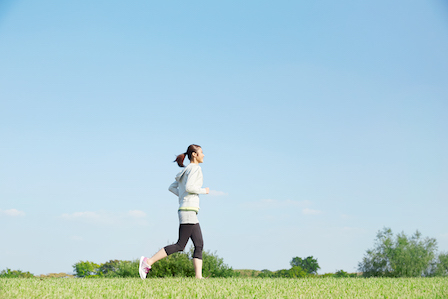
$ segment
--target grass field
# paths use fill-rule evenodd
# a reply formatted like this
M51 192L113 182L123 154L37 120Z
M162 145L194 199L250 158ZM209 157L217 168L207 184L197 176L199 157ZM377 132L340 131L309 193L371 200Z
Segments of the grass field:
M372 279L352 278L288 279L284 278L266 279L238 278L217 278L202 280L197 280L190 278L148 279L144 281L135 278L129 279L73 279L51 278L47 279L25 278L1 278L0 283L0 298L448 298L448 278L376 278Z

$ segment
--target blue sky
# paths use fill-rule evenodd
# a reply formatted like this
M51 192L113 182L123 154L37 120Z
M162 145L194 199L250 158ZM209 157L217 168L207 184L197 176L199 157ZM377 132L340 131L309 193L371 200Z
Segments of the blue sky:
M72 271L72 265L81 259L101 263L111 259L133 259L152 254L162 247L177 240L177 199L167 189L180 169L171 161L191 143L202 145L205 154L204 185L214 191L201 199L200 219L206 250L214 251L235 269L288 269L291 257L315 256L323 273L341 269L354 273L366 250L372 247L377 231L385 227L411 234L417 229L425 236L437 238L440 251L448 251L448 115L448 5L442 1L316 1L312 3L295 1L164 1L7 1L0 3L0 239L0 269L19 269L38 274Z

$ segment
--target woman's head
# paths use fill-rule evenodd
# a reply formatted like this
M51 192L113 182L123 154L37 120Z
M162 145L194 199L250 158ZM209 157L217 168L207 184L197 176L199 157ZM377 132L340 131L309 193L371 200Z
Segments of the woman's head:
M186 152L177 156L174 162L178 162L176 163L181 167L185 167L183 163L185 156L188 156L188 159L193 163L202 163L203 161L204 155L202 151L202 148L198 145L193 144L188 147Z

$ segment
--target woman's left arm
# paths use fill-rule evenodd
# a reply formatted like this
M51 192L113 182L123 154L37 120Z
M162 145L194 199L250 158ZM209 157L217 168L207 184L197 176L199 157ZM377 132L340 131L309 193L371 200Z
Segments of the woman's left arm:
M175 181L169 186L169 191L170 191L176 195L179 196L178 183L179 182Z

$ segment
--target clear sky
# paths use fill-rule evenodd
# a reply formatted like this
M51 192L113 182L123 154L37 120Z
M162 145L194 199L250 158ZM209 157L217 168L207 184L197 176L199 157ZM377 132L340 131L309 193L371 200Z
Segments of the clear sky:
M448 5L442 0L354 1L89 1L11 0L0 3L0 269L11 268L42 274L53 272L72 272L72 265L82 259L101 263L113 259L131 260L153 253L178 238L177 198L167 190L180 168L171 161L193 143L204 147L204 187L211 187L213 194L201 196L200 218L206 250L214 251L235 269L288 269L291 257L316 257L323 273L340 270L354 273L366 250L372 247L377 231L385 227L411 235L416 229L438 241L439 251L448 251Z

